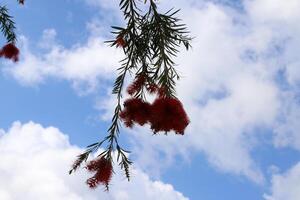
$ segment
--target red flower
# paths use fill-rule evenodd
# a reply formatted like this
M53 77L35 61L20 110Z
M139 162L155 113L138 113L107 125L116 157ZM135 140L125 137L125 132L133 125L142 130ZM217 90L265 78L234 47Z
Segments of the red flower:
M126 45L126 43L124 39L122 38L124 37L118 36L116 40L116 46L119 47L125 47Z
M151 128L155 133L161 131L170 132L168 131L174 130L176 134L180 134L183 135L185 129L189 123L189 120L185 111L181 103L178 99L172 98L157 98L153 103L151 107L151 116L150 118Z
M155 84L151 84L149 85L148 85L147 90L150 94L157 93L155 92L159 91L159 89L157 85Z
M120 117L124 122L127 127L132 127L134 123L134 122L140 124L138 125L143 125L149 121L150 113L150 104L141 100L142 99L136 98L129 98L131 99L127 99L124 103L124 108L122 112L120 113Z
M17 62L19 59L19 50L13 43L9 43L2 47L2 49L0 51L0 57L5 57L5 58L13 60L15 62Z
M144 75L138 75L135 79L135 80L132 84L128 86L127 90L128 94L132 95L138 92L142 87L145 84L146 78Z
M93 177L89 178L86 182L89 186L91 188L96 188L99 184L103 184L107 187L111 179L113 170L111 161L103 157L99 157L101 158L98 158L89 162L86 167L88 171L92 172L96 172L96 173Z
M159 98L163 98L166 97L167 91L167 89L163 86L164 87L160 87L157 92L159 97Z

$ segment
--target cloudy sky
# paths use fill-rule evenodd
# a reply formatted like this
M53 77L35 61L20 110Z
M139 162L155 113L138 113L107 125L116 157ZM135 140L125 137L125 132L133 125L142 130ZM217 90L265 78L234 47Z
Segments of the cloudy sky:
M178 84L178 95L186 109L191 121L184 136L162 135L152 136L148 126L121 130L120 142L133 153L129 154L134 163L132 170L132 180L128 183L117 168L109 193L103 192L103 188L91 191L84 183L89 174L82 170L70 177L67 173L76 155L83 151L84 147L104 137L110 121L115 99L111 94L111 89L122 54L121 50L108 47L104 41L112 38L110 25L122 26L124 22L118 8L118 0L28 0L22 8L15 1L5 0L1 4L6 4L15 18L18 29L18 45L21 50L21 59L17 64L2 59L0 65L0 155L0 200L28 200L97 200L101 199L120 200L160 199L165 200L219 200L224 199L241 200L300 200L300 28L300 0L159 0L159 8L163 11L173 7L182 9L178 16L184 20L194 38L190 52L182 51L176 59L182 78ZM5 42L1 36L1 45Z

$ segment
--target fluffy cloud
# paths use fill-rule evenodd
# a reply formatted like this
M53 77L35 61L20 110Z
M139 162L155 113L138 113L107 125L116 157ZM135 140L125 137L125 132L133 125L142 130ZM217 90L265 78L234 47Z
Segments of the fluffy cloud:
M264 177L259 167L252 157L250 152L260 143L256 139L256 128L274 129L274 145L278 147L291 147L299 149L299 104L298 96L299 92L300 69L298 53L300 49L300 31L298 23L300 16L296 9L300 6L300 2L296 0L286 2L265 0L249 1L243 1L243 10L237 10L212 1L183 1L179 0L175 2L165 1L160 2L162 7L169 7L175 4L182 8L181 15L194 37L192 51L180 55L177 61L179 69L183 76L179 84L178 93L190 115L192 122L189 127L184 140L171 137L160 139L151 139L136 132L137 139L136 144L142 139L144 143L138 146L151 154L155 154L155 149L170 155L178 153L186 155L195 150L204 152L212 164L222 171L243 175L258 183L263 182Z
M300 106L298 102L297 101L297 97L292 94L288 93L284 96L286 97L284 102L281 116L278 123L276 125L274 131L275 136L274 139L274 143L276 147L292 147L298 150L300 150L300 133L299 135L300 125L299 123L300 119Z
M264 197L267 200L295 200L300 199L300 189L299 191L300 183L300 163L298 163L285 173L283 174L277 174L273 175L272 179L271 194L269 195L265 194Z
M300 15L296 8L300 7L300 1L294 0L286 2L278 0L274 1L266 0L261 1L248 1L246 5L247 5L252 21L256 23L258 26L267 28L272 31L274 40L277 41L277 47L279 54L274 62L278 66L276 66L281 73L281 77L279 78L282 90L281 91L281 107L278 119L274 126L274 143L276 147L291 147L299 150L300 146L299 127L298 122L300 118L299 90L300 76L300 61L299 57L300 43L300 28L298 24L300 19Z
M248 13L258 21L265 23L274 23L274 25L278 25L279 22L287 24L295 23L298 21L296 20L300 18L300 15L297 8L299 8L300 4L299 0L290 0L286 2L279 0L256 0L252 1L250 0L246 0L245 5L247 8Z
M100 188L96 190L90 190L84 183L89 175L82 170L70 176L68 172L70 165L75 157L82 149L70 144L67 136L54 127L44 127L39 124L31 122L24 124L16 121L7 132L0 130L0 152L1 156L0 171L0 200L16 200L23 199L38 200L42 199L55 200L84 200L82 199L94 200L99 199L99 195L103 199L109 199L128 200L141 199L188 200L182 194L174 190L173 186L159 181L152 181L147 174L137 169L133 170L132 179L129 183L122 177L118 171L112 181L111 190L109 193L103 192Z
M178 93L190 115L191 123L183 139L175 137L149 139L150 136L141 136L141 134L135 134L137 138L136 145L140 139L145 142L139 147L147 151L135 151L153 154L156 148L158 152L164 152L172 160L172 155L177 153L185 155L195 150L204 152L212 165L223 171L245 176L260 184L264 181L264 176L251 156L251 151L255 146L253 130L258 127L270 127L274 123L279 105L278 89L272 78L272 72L267 72L269 66L265 65L263 60L252 60L246 53L250 51L266 51L270 40L264 40L265 34L261 39L255 29L248 33L248 28L235 21L238 14L231 10L227 10L222 6L215 4L207 3L200 6L183 10L183 19L196 37L193 41L192 51L182 54L178 60L179 69L183 75L178 88ZM253 44L251 40L258 37L258 44Z
M78 44L69 49L64 48L61 44L56 43L55 39L56 33L53 29L45 30L39 45L47 52L43 54L34 53L29 49L30 43L25 37L21 38L23 60L15 65L5 68L6 73L10 74L19 82L24 85L36 85L41 83L52 77L62 79L69 80L76 89L80 89L80 86L87 85L84 89L88 89L88 91L94 91L99 85L99 80L106 81L112 79L115 74L115 70L119 64L118 61L122 58L119 50L108 47L103 38L91 36L86 43L82 45Z

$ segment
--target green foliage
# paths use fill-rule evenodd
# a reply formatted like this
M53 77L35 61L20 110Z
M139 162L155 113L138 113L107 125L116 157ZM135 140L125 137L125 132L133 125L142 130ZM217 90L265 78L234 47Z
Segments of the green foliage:
M2 33L6 39L7 41L7 43L15 43L17 39L15 32L16 27L15 26L15 22L13 21L13 17L9 15L8 10L6 7L7 6L0 6L0 28ZM22 5L23 5L25 0L17 0L18 3Z
M8 9L4 6L0 6L0 21L1 31L5 38L6 38L8 44L9 43L16 43L15 24L12 17L8 13Z
M153 83L165 90L164 95L167 97L175 98L176 94L175 90L176 82L179 78L179 74L177 73L173 59L179 51L178 49L182 43L188 51L191 39L188 34L185 24L180 23L180 19L174 17L180 10L170 10L163 14L160 13L154 0L149 0L149 7L144 13L139 7L140 1L134 0L121 0L119 5L122 12L127 23L126 27L112 26L113 30L112 32L115 36L114 40L107 41L111 46L122 47L126 57L121 61L121 66L118 70L118 75L115 81L112 93L117 96L117 103L111 125L108 130L108 135L101 142L90 145L86 151L78 157L77 161L83 162L88 157L89 153L96 151L103 143L107 142L107 148L101 155L112 161L112 153L116 150L118 163L123 170L129 181L129 167L131 163L126 154L129 152L120 147L118 142L119 128L119 115L121 111L121 104L122 92L125 78L128 73L133 74L137 76L143 74L146 78L148 83ZM142 86L137 94L140 98L144 98ZM74 162L73 171L78 167ZM147 0L144 3L146 4Z
M123 61L123 66L129 65L128 71L136 70L141 73L147 74L150 81L167 90L166 92L168 96L175 97L175 88L176 84L175 79L179 79L179 75L174 67L175 64L173 59L179 51L180 44L183 44L189 50L191 38L186 35L188 32L186 29L185 24L180 23L180 19L174 17L180 10L170 10L163 14L158 12L157 6L153 0L150 0L149 10L144 14L142 15L134 0L121 0L120 6L124 13L125 19L128 19L127 27L123 28L119 27L111 27L115 30L111 33L116 34L116 38L123 38L126 44L124 51L126 57ZM112 46L118 46L118 40L109 41ZM119 89L119 85L114 86L114 93ZM120 69L124 71L124 67ZM119 82L119 76L117 80Z

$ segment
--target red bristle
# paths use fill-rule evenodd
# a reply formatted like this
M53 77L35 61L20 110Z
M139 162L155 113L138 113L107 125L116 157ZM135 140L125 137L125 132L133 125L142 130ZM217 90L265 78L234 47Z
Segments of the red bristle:
M151 127L154 132L164 131L165 132L169 132L170 130L174 130L176 134L184 134L184 131L188 124L189 124L189 120L186 114L180 101L174 98L157 98L153 103L151 107L151 116L150 121Z
M5 58L13 60L15 62L17 62L19 59L19 50L13 43L9 43L2 47L2 49L0 51L0 57L5 57Z
M92 177L90 178L85 182L89 185L90 188L96 188L99 184L108 185L111 179L113 170L111 161L110 161L103 157L97 159L89 162L86 167L88 171L95 172L97 173Z

